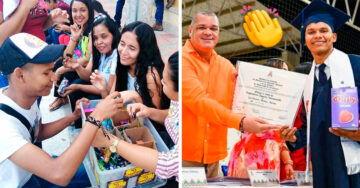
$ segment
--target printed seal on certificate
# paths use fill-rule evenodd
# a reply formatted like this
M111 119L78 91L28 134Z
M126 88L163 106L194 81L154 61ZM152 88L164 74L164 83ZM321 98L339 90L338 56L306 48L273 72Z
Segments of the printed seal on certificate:
M232 110L237 113L243 113L261 118L271 124L280 125L287 125L292 126L300 103L307 75L293 72L246 62L237 61L237 67L238 75L234 95Z

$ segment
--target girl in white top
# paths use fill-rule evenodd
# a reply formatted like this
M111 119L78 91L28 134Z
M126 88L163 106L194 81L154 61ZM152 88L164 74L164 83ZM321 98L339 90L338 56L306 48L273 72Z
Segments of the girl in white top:
M118 48L120 59L116 72L116 81L114 84L106 86L104 79L96 72L91 77L91 81L98 89L102 90L102 97L106 96L110 93L109 90L105 90L106 87L112 86L111 91L121 91L121 96L125 102L133 101L142 103L149 107L160 109L166 109L169 107L170 101L162 91L161 81L164 66L157 43L156 37L152 28L144 22L133 22L125 26L122 31Z

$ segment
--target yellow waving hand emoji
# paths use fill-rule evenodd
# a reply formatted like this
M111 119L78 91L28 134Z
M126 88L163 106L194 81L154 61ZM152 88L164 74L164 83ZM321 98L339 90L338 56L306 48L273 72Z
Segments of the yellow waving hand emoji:
M277 18L271 19L267 13L263 10L259 11L260 10L256 10L252 12L248 12L248 13L245 17L245 22L243 25L245 31L249 39L253 44L257 46L261 45L268 48L274 46L281 40L283 33L282 29L279 23Z

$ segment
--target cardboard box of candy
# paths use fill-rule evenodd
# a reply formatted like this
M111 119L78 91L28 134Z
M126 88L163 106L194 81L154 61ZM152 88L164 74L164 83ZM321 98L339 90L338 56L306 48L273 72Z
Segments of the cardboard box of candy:
M165 184L166 180L159 179L155 174L144 170L135 166L126 160L114 153L109 153L109 149L91 147L89 151L89 157L84 159L91 161L84 162L86 170L88 174L92 187L98 187L102 188L111 187L157 187ZM110 132L123 139L128 139L130 136L130 140L136 144L137 140L139 145L147 146L158 150L159 151L167 152L169 150L152 124L149 119L145 118L138 122L133 124L130 123L117 126ZM87 109L94 109L96 105L101 100L91 100L89 105L82 105L82 119L84 124L86 118L89 113Z
M141 127L136 127L124 130L126 136L128 140L132 142L130 143L136 144L142 146L148 147L157 150L154 138L150 132L147 127L143 127L143 126Z
M359 128L358 123L359 119L358 102L359 104L358 97L357 89L356 87L354 88L332 88L331 91L331 100L332 122L332 128L337 128L351 130L356 130Z
M96 183L95 187L105 188L122 187L157 187L165 184L166 180L159 179L154 173L146 171L143 169L135 166L126 160L120 157L114 159L116 154L111 154L110 159L108 164L103 163L105 162L104 158L100 158L98 157L106 155L107 149L98 149L91 147L89 153L92 166L92 172L94 173L96 181L90 181ZM156 133L154 136L154 140L152 143L157 145L158 151L169 151L164 142L162 141L160 136ZM147 118L147 122L143 128L149 128L150 132L154 134L151 130L156 131ZM114 166L112 161L117 161L118 166ZM138 130L138 128L125 129L128 130ZM106 150L104 152L100 150Z

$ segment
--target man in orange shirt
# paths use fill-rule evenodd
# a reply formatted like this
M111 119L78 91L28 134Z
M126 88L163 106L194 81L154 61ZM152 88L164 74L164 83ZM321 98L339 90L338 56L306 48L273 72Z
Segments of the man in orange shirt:
M214 49L218 41L219 31L219 22L217 17L214 13L207 11L200 11L193 18L188 30L190 37L186 42L182 50L182 105L182 131L183 139L182 151L183 167L204 167L208 178L218 177L219 161L227 156L227 128L234 128L241 131L246 131L256 133L266 130L272 129L276 129L277 125L270 125L266 122L256 117L246 116L242 114L236 114L231 111L232 101L234 92L237 73L233 65L226 59L217 54Z

